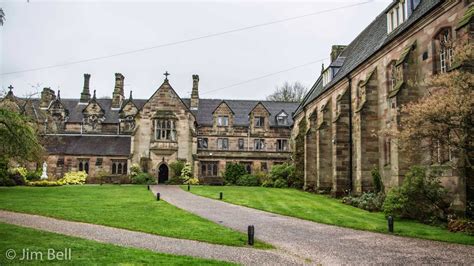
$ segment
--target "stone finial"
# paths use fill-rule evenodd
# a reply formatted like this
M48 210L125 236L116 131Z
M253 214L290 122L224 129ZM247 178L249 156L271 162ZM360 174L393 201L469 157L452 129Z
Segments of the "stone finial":
M92 100L94 100L95 102L96 98L96 90L93 91L93 96Z
M171 75L167 72L169 71L165 71L165 73L163 74L165 77L165 81L168 81L168 76Z
M60 90L58 90L57 99L60 100Z
M132 100L133 99L132 94L133 91L132 90L130 91L129 100Z

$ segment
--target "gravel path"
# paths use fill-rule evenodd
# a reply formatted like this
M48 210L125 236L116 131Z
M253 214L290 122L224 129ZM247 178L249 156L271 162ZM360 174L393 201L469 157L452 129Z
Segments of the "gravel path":
M160 192L162 198L173 205L228 227L241 231L246 232L248 225L254 225L256 237L296 256L307 259L307 262L327 264L377 264L381 263L396 264L459 264L474 265L474 247L470 246L394 236L350 229L316 223L257 210L199 196L184 191L177 186L160 186L152 186L153 193Z
M260 250L252 248L223 246L196 241L172 238L104 226L84 223L67 221L41 216L19 213L4 211L0 211L0 222L3 222L65 235L83 238L100 242L114 244L127 247L143 248L157 252L181 255L228 261L248 265L277 265L304 264L303 260L285 254L285 252L274 250Z

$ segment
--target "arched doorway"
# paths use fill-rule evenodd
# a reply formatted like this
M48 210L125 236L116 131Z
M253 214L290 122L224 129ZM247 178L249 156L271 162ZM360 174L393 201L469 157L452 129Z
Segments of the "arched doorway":
M158 171L158 183L166 183L164 182L168 181L169 173L168 166L164 163L160 165Z

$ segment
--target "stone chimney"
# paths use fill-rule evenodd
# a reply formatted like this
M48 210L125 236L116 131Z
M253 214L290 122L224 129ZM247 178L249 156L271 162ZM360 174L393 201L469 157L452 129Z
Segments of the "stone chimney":
M333 62L343 51L347 46L348 45L332 45L331 54L330 53L331 62Z
M191 96L190 109L193 110L198 110L199 104L199 95L198 91L199 79L199 75L195 74L193 75L192 76L193 80L193 84Z
M49 88L44 87L41 93L40 105L40 109L47 109L52 101L56 99L55 92Z
M117 109L121 108L122 103L124 98L124 76L120 73L115 73L115 86L112 99L112 108Z
M88 74L84 74L84 82L83 91L81 92L80 103L88 103L90 99L90 92L89 88L90 76L92 75Z

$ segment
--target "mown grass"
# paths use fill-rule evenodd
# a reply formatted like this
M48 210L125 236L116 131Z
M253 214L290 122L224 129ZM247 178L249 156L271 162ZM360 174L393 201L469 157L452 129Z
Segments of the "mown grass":
M223 192L223 200L227 202L275 213L299 218L321 223L357 229L383 233L387 233L387 221L383 213L377 212L370 212L341 203L338 199L331 198L327 196L314 194L301 191L294 189L285 189L254 187L245 187L225 186L221 187L211 186L191 186L191 192L195 194L215 199L219 198L219 192ZM474 245L474 237L463 233L453 233L441 227L432 226L409 220L395 220L394 228L394 234L411 237L465 244L470 245ZM183 186L182 189L188 189Z
M219 265L233 265L229 263L190 257L155 253L151 251L133 248L122 247L110 244L105 244L79 238L26 228L8 224L0 223L0 265L15 264L23 264L29 262L33 264L46 263L61 264L70 263L78 265L113 265L117 264L128 265ZM48 257L48 250L54 250L54 254L58 254L59 251L63 251L70 248L71 259L54 255L52 251ZM15 250L16 256L12 259L7 259L6 251L11 249ZM23 250L27 251L29 260L22 259L23 255ZM11 250L8 255L12 255Z
M143 186L126 185L128 186L108 185L101 186L95 185L86 185L82 186L40 187L0 187L0 209L46 216L69 220L109 226L150 233L170 237L194 240L218 244L234 246L245 246L247 238L245 234L230 229L173 206L162 200L157 202L153 195ZM261 248L268 248L272 246L258 241L254 247Z

